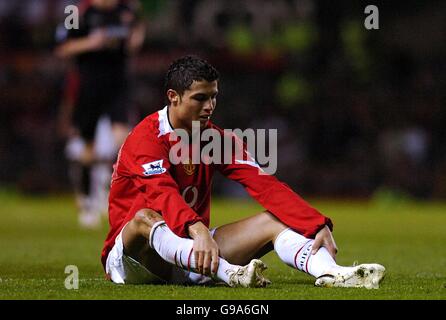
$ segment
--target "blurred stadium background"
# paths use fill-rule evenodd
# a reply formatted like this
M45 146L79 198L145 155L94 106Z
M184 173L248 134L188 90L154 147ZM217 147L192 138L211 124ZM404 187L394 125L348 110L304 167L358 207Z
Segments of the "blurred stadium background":
M279 0L224 1L220 0L141 0L147 33L142 52L130 61L131 102L130 106L133 124L163 106L163 75L171 60L185 53L196 53L206 58L218 67L222 74L215 122L225 128L277 128L279 136L278 176L304 195L362 197L389 195L422 198L446 198L446 153L445 62L446 3L439 1L380 1L373 3L379 7L379 30L365 30L364 25L366 3L361 1ZM65 140L58 134L57 120L66 68L65 62L53 57L56 25L65 20L64 7L77 1L51 0L0 0L0 185L33 194L43 194L70 190L63 150ZM238 190L226 186L223 181L217 180L215 192L238 194Z

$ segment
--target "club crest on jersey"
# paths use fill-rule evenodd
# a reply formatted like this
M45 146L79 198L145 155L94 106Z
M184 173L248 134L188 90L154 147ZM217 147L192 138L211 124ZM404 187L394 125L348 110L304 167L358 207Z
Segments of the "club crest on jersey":
M163 168L163 160L158 160L149 163L143 164L142 167L143 167L145 171L142 173L147 176L158 174L161 174L167 171L165 170L167 169Z
M193 175L195 171L196 167L192 162L192 161L189 157L189 162L185 164L183 164L183 166L184 170L187 175Z

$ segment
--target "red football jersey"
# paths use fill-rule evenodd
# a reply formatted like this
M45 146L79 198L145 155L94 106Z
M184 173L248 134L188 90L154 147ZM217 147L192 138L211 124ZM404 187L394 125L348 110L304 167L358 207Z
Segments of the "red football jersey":
M198 164L187 163L172 164L169 159L170 150L178 141L170 141L169 136L175 133L168 120L168 107L148 116L134 128L121 148L113 171L109 200L109 217L110 229L102 253L102 263L104 264L117 236L126 223L132 219L137 211L143 208L149 208L160 213L171 230L180 237L188 237L187 227L201 220L209 228L210 216L211 184L214 172L218 171L228 178L241 183L250 195L282 222L306 237L313 237L326 224L332 229L332 221L310 206L288 186L271 175L259 174L259 168L255 161L237 161L233 159L232 164L206 164L202 162ZM227 134L209 121L206 127L215 129L222 137ZM238 140L233 148L241 147L248 156L244 145Z

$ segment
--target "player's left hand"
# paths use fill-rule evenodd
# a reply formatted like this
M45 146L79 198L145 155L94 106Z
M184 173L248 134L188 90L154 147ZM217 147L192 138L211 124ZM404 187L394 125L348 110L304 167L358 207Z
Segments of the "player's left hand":
M189 226L188 230L191 237L194 240L193 245L193 250L195 258L196 264L196 272L205 275L209 276L217 273L219 260L219 250L218 245L215 241L210 234L209 229L200 221L194 224Z
M336 259L336 255L338 250L335 242L331 232L328 226L325 226L324 228L319 231L316 235L315 240L312 247L312 251L311 253L312 255L316 254L320 247L322 246L326 248L329 253L333 258L334 259Z
M219 249L217 244L213 238L209 234L198 235L194 238L193 249L194 254L197 265L197 272L204 275L209 276L212 274L216 274L218 268L219 256Z

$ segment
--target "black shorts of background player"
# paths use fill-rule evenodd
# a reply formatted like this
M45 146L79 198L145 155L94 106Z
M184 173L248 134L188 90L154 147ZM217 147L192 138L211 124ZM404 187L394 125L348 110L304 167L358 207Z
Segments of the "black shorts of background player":
M73 175L80 213L80 223L85 226L95 226L99 223L98 209L103 207L93 193L104 187L94 185L96 166L102 166L99 182L101 186L107 186L110 178L111 163L115 160L117 151L127 135L129 130L127 118L128 100L126 66L129 55L136 52L143 44L145 33L145 25L138 15L137 1L103 0L80 1L79 8L80 16L78 29L66 29L64 25L59 26L57 32L58 45L55 51L56 56L63 58L71 58L73 68L78 76L78 85L74 105L71 112L73 125L76 133L74 138L81 143L74 144L77 151L70 154L75 154ZM110 131L108 140L113 139L112 151L106 152L97 151L105 148L100 145L102 140L107 146L107 139L97 139L101 122L110 122Z

